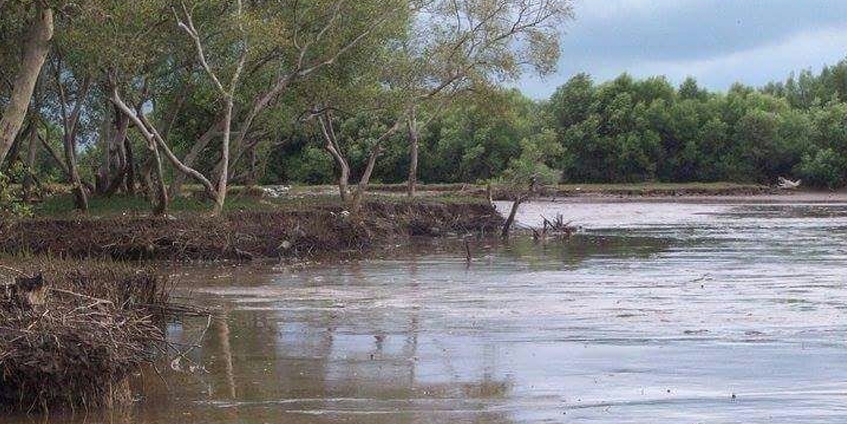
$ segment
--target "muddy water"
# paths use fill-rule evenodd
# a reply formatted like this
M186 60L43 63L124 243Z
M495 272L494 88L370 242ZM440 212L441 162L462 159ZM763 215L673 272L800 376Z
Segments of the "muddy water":
M437 245L399 246L383 259L345 263L178 269L182 284L197 299L220 308L225 316L210 325L204 344L189 355L209 371L190 375L164 370L169 389L149 371L144 379L148 398L130 417L110 417L114 422L171 423L435 423L612 422L616 423L773 422L847 422L847 203L767 203L560 202L529 204L522 211L518 221L529 226L560 213L584 228L574 240L537 245L525 240L508 244L472 243L474 260L468 267L459 241ZM192 341L207 324L200 320L171 326L175 341Z

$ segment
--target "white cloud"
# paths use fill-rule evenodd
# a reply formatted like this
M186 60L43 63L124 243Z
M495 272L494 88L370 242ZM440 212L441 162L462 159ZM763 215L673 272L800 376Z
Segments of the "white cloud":
M629 69L632 74L638 76L665 75L674 81L679 81L690 75L695 77L707 86L714 86L716 82L739 81L747 84L760 85L772 80L783 80L790 72L811 67L817 69L825 64L833 64L843 58L847 52L847 26L841 26L797 33L780 42L773 43L747 50L729 53L704 59L676 61L654 61L635 63Z

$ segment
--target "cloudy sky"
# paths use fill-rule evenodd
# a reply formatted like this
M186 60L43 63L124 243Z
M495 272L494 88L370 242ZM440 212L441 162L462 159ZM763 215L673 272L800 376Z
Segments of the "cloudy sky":
M775 79L783 79L792 71L809 68L817 70L824 64L832 64L847 56L847 0L575 0L576 19L563 28L562 56L557 73L543 80L530 76L520 83L521 90L534 97L546 97L559 85L578 72L588 72L598 81L608 80L625 71L636 76L665 75L676 84L691 74L703 85L715 90L725 90L735 81L758 86Z

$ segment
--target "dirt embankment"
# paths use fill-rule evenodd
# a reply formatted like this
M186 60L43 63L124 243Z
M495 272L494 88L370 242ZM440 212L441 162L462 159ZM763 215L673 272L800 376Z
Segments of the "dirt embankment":
M734 196L753 196L779 193L778 189L764 185L752 184L717 183L645 183L641 184L568 184L544 186L539 189L538 195L542 197L664 197ZM464 196L483 197L489 197L488 186L471 184L430 184L419 186L419 193L432 195L459 194ZM371 187L375 192L390 193L406 192L406 185L396 184L382 184ZM509 200L514 196L507 188L495 184L491 188L491 195L494 200Z
M398 237L422 235L434 236L495 231L501 224L502 219L493 207L483 202L453 203L368 203L363 222L355 221L341 209L319 208L309 211L248 211L231 213L221 218L193 215L172 219L148 217L132 217L24 220L0 225L0 252L8 254L28 254L83 258L190 260L247 259L264 257L303 256L326 253L361 250Z

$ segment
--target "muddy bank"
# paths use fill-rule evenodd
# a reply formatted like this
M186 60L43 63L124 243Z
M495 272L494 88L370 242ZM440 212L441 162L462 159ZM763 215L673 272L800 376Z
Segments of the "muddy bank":
M164 323L171 314L167 281L151 271L108 262L87 262L38 259L15 263L14 268L0 264L0 410L43 413L59 410L85 410L129 404L133 400L128 378L139 371L143 364L153 363L167 352Z
M688 183L682 184L660 183L646 183L642 184L566 184L540 187L539 196L546 197L605 197L609 198L620 197L648 198L659 197L735 196L749 196L766 195L780 193L778 189L769 186L754 184L714 183ZM483 185L467 184L429 184L419 186L419 192L432 195L456 194L479 197L488 197L488 187ZM408 188L403 184L384 184L372 186L374 191L388 193L403 193ZM491 194L494 200L508 200L513 196L504 186L492 185Z
M187 260L249 259L265 257L301 256L361 250L406 236L434 236L495 231L501 224L502 219L493 207L485 202L381 202L368 204L362 222L354 220L339 208L323 207L300 211L243 211L230 213L220 218L197 215L189 215L178 218L130 217L26 220L0 224L0 252L7 254L29 254L84 258Z

